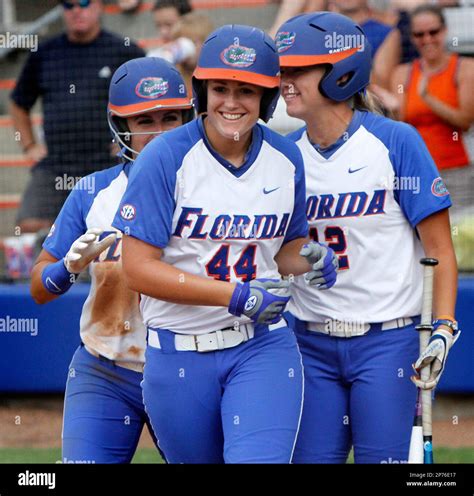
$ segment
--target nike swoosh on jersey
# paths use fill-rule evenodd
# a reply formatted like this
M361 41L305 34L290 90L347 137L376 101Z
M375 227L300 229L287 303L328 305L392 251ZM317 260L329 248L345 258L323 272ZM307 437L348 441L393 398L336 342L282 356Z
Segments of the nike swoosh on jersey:
M358 171L368 167L369 166L365 166L355 169L353 169L349 168L348 171L350 173L354 173Z
M273 192L281 188L279 187L278 187L268 190L265 188L263 188L263 192L264 194L268 194Z

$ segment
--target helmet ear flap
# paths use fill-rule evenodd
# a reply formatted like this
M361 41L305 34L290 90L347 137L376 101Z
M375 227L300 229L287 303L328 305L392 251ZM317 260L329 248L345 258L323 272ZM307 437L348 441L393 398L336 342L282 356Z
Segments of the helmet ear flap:
M321 80L319 88L322 94L334 101L341 102L349 100L352 96L365 88L369 83L371 63L370 57L365 56L359 58L359 62L356 67L351 58L346 59L338 62L334 65L329 65L330 69L325 74ZM350 76L343 84L337 82L344 76Z
M330 77L330 75L333 70L333 66L330 64L325 64L325 72L319 83L318 88L320 92L324 97L329 98L330 98L325 90L325 86L328 83L324 84Z
M279 94L280 96L280 88L278 87L276 88L266 89L263 94L260 105L260 117L264 122L268 122L271 117L272 116L277 105Z
M127 119L125 118L112 115L111 117L117 129L120 133L130 133L130 130L127 123Z
M195 113L194 106L193 108L187 109L182 110L182 116L183 124L185 124L192 121L195 117Z
M195 108L198 115L202 113L207 111L207 80L199 80L193 77L192 80L193 91L193 95L195 103Z

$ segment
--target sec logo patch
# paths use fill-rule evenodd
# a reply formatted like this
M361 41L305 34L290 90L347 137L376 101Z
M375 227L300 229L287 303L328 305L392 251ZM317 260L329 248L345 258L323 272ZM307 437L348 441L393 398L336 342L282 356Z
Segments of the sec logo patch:
M134 219L136 214L136 210L134 206L129 204L126 204L122 206L120 213L121 217L125 220L130 220Z

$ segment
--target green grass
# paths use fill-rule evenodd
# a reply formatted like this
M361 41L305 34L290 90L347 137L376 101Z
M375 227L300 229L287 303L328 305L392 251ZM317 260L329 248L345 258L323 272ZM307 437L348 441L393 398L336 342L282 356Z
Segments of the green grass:
M61 458L61 452L60 448L4 448L0 450L0 463L57 463ZM435 448L434 456L437 463L474 463L474 448L442 448ZM162 460L156 450L150 448L138 450L133 459L132 463L162 463ZM352 462L352 455L349 460Z
M0 451L0 463L58 463L61 459L61 448L2 448ZM131 463L163 463L163 462L158 452L152 448L145 448L137 451Z

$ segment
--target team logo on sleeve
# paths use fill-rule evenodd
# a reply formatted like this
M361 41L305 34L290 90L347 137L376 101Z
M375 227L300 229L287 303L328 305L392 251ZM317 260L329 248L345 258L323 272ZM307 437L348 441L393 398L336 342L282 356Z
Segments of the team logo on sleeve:
M277 48L278 53L280 53L284 52L289 49L293 45L295 41L296 33L292 32L278 32L275 39L275 43Z
M164 95L168 92L169 86L169 82L159 77L147 77L140 80L135 89L135 93L141 98L154 99L158 98Z
M441 197L445 196L449 194L449 192L441 177L437 177L433 182L431 188L432 194L435 196Z
M123 205L120 211L120 214L123 219L128 221L134 219L136 214L136 210L134 206L129 204L124 204L126 205Z
M231 45L222 51L220 57L222 61L227 65L234 67L244 68L249 67L255 63L256 59L256 53L255 49L246 47L239 45Z

